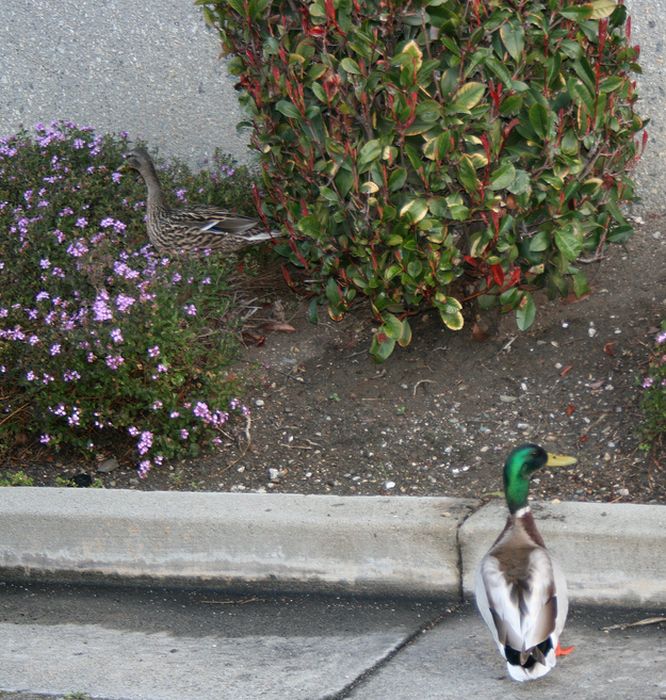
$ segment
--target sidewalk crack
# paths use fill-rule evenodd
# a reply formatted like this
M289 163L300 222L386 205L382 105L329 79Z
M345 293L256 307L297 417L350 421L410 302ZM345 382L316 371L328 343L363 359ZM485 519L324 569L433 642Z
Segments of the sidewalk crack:
M424 634L436 627L448 617L459 612L459 602L455 601L450 605L441 613L419 627L412 633L406 637L384 656L343 687L341 691L321 697L320 700L346 700L352 697L352 694L376 675L392 661L402 650L409 646Z

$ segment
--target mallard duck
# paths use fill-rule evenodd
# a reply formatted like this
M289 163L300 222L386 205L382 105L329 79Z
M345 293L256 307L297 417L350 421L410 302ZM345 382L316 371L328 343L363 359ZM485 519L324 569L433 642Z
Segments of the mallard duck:
M247 246L265 241L277 237L279 233L260 230L256 219L228 212L217 207L204 205L196 205L174 209L168 207L165 202L160 183L152 159L144 148L137 147L125 156L125 167L137 170L147 184L147 230L150 241L160 252L173 253L199 251L207 249L235 252Z
M476 600L478 608L507 664L508 672L513 679L522 681L540 678L556 665L556 657L572 652L573 647L565 649L560 647L559 640L568 613L568 600L566 582L559 566L550 556L538 531L527 501L530 478L533 472L544 466L564 466L576 464L575 458L550 454L536 444L525 444L513 450L507 458L503 471L505 493L509 514L505 527L481 562L476 576Z

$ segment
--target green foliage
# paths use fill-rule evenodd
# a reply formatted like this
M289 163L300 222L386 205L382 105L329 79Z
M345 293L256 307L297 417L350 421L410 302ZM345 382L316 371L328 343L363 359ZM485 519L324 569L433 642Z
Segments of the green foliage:
M666 447L666 319L662 324L662 331L657 334L655 345L650 355L648 370L642 381L643 395L641 403L644 415L642 427L643 443L648 451L653 451L656 457L658 453L663 453Z
M126 136L97 136L92 130L61 122L37 126L34 134L22 132L0 141L0 362L0 392L3 408L0 424L0 444L7 450L17 437L32 437L53 448L65 446L90 454L101 450L108 440L136 446L141 476L166 457L196 454L205 443L218 442L231 414L248 411L234 397L240 384L228 367L237 349L236 335L229 319L228 264L219 256L171 259L159 257L147 243L144 219L145 185L132 173L119 172L128 145ZM235 172L231 161L218 155L211 168L195 175L178 162L161 170L164 190L175 201L194 200L247 209L251 179L245 168Z
M634 111L638 49L629 45L626 7L607 0L569 6L561 0L530 0L519 4L417 0L275 0L198 0L207 22L218 29L253 129L252 143L259 153L264 176L264 213L279 222L290 235L281 252L314 279L332 318L340 319L359 292L367 297L380 326L371 351L378 360L410 341L408 313L426 304L437 308L447 328L462 328L462 303L485 295L503 311L515 309L519 328L528 328L535 318L533 290L545 287L550 295L586 292L586 280L576 261L579 256L600 251L607 242L625 242L633 231L618 205L634 198L633 184L627 173L646 145L633 138L644 124Z
M13 472L0 472L0 487L30 486L34 485L33 479L21 470Z

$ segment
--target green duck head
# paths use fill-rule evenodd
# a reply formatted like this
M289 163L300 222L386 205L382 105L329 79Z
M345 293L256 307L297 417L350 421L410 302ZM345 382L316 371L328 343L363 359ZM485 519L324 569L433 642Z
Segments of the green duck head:
M503 475L505 496L510 512L514 513L527 505L530 478L534 471L544 466L569 466L576 463L576 459L565 455L558 455L549 453L536 444L528 443L515 448L508 456L505 463Z

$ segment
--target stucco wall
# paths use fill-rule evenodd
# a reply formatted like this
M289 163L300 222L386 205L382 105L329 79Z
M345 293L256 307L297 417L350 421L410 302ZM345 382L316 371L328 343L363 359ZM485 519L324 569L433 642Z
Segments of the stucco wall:
M132 138L143 138L166 155L178 155L195 164L208 155L218 146L242 159L248 159L246 140L237 134L235 126L241 117L232 83L227 77L223 61L219 60L219 41L216 33L206 28L199 9L188 0L3 0L0 4L0 134L12 132L21 124L30 127L36 123L62 118L110 131L128 130Z

